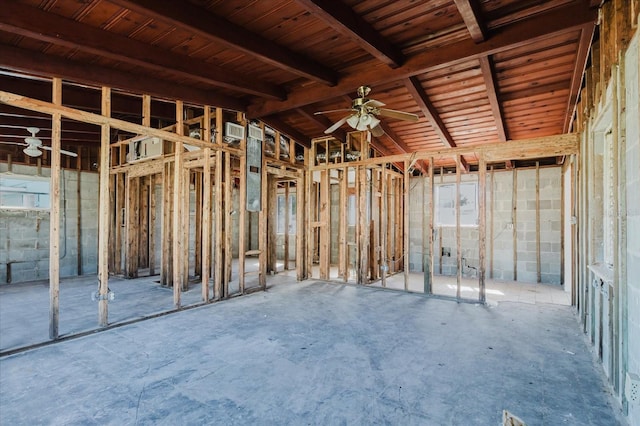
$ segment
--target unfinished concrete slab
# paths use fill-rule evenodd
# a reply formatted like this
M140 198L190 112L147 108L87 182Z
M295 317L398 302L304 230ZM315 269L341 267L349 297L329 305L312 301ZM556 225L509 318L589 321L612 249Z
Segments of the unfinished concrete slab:
M609 393L569 306L505 302L489 307L425 298L419 295L319 282L277 285L268 291L163 316L0 358L0 409L3 424L361 424L497 425L505 408L524 419L528 425L613 425L622 422L610 402Z

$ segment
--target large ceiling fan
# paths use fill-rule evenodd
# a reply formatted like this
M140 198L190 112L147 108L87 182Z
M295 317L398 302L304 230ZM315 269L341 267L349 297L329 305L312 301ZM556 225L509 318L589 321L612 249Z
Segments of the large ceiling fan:
M15 145L24 146L23 152L27 155L31 157L38 157L42 155L41 149L43 149L51 151L53 149L50 147L42 145L42 140L36 137L36 136L40 129L36 127L27 127L27 131L31 132L31 136L24 138L25 142L0 142L4 144L11 144ZM60 149L60 153L73 157L77 157L76 153Z
M352 108L315 112L316 115L340 111L350 111L351 113L340 120L324 131L325 134L330 134L346 123L354 129L361 131L369 130L374 137L382 136L385 132L380 126L380 120L377 116L387 117L414 122L418 120L418 116L414 114L390 109L382 108L385 104L374 99L368 99L367 97L371 90L369 86L360 86L357 90L358 97L352 100Z

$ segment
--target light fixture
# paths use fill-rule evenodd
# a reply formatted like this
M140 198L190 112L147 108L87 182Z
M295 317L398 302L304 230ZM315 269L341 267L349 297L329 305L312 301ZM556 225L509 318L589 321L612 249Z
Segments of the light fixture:
M31 145L30 145L24 149L23 148L23 152L27 155L31 157L38 157L42 155L42 153L38 148Z
M347 119L347 123L353 128L357 130L362 131L368 130L377 126L380 122L380 120L372 114L366 113L359 114L361 115L356 114L352 115Z
M347 122L349 125L351 127L355 129L356 129L360 119L359 115L355 114L347 118Z

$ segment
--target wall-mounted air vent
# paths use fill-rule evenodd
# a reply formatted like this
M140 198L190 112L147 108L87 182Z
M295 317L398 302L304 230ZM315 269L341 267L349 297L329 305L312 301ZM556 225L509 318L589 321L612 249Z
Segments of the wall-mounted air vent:
M248 133L249 137L250 137L257 140L262 141L264 140L263 132L261 128L257 126L251 125L249 125L248 128L249 129Z
M126 157L128 162L132 162L160 156L163 154L163 142L160 138L154 137L147 137L149 138L140 139L129 142L129 149Z
M230 143L239 141L245 138L245 128L242 126L235 123L229 122L225 122L225 132L224 136L226 141Z

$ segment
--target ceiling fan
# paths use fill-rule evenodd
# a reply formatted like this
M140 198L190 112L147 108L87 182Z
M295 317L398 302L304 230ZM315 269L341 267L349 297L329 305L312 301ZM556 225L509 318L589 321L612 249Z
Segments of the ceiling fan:
M353 128L360 131L369 130L374 137L382 136L385 132L380 126L380 120L377 116L386 117L415 122L418 120L418 116L414 114L390 109L382 108L385 104L374 99L370 99L366 98L371 90L369 86L360 86L357 90L358 97L352 100L352 104L351 108L315 112L316 115L340 111L351 111L351 113L332 125L323 132L329 134L335 131L346 122Z
M43 149L51 151L53 149L50 147L42 145L42 140L36 137L36 136L40 129L36 127L27 127L27 131L31 132L31 136L24 138L25 142L0 142L4 144L11 144L15 145L24 146L23 152L27 155L31 157L38 157L42 155L41 149ZM77 157L76 153L60 149L60 153L73 157Z

